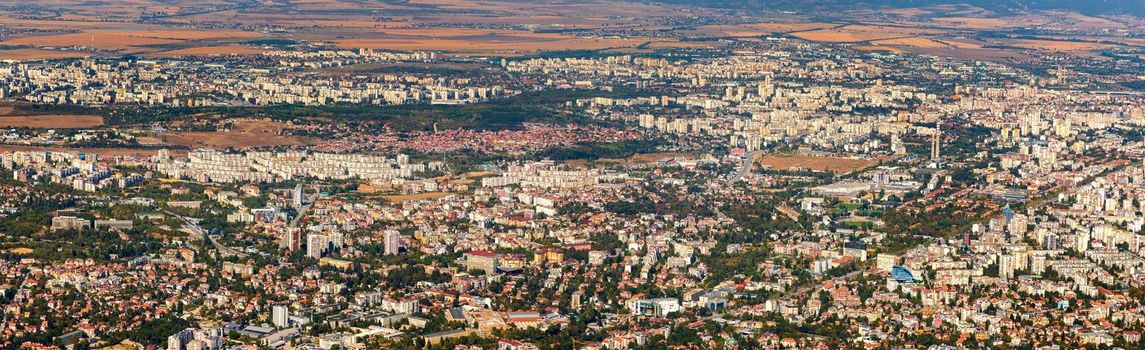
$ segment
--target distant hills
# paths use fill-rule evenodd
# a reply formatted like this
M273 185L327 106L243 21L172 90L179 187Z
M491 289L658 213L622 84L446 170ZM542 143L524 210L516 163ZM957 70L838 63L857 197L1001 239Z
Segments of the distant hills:
M748 11L796 11L801 12L824 11L837 11L860 8L894 7L898 8L919 7L942 5L970 5L986 9L999 14L1011 14L1017 12L1033 10L1068 10L1090 15L1115 15L1124 14L1145 17L1145 0L657 0L657 2L717 8L737 9Z

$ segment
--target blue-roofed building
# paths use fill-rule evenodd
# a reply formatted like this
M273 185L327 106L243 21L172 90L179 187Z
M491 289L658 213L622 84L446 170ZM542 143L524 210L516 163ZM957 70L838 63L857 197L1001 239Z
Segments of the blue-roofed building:
M899 283L916 283L921 281L921 279L914 276L912 272L906 268L902 266L894 266L891 272L891 276Z

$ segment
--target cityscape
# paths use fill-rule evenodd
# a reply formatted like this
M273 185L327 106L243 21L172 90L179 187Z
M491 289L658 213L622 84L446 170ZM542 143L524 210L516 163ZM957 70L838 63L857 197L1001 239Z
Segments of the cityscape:
M0 350L347 350L380 349L513 350L570 349L1145 349L1145 1L840 0L254 0L0 1Z

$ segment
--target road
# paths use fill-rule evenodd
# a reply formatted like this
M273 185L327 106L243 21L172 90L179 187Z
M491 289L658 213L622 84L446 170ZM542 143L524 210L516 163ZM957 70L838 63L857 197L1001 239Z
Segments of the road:
M164 212L184 222L184 226L183 227L197 239L207 239L217 251L224 255L234 255L244 257L248 255L245 253L219 243L215 237L206 233L198 223L199 219L193 218L189 218L164 210Z
M754 151L748 154L738 169L733 177L729 179L729 182L733 182L741 180L745 177L750 174L755 159L756 159L767 152L761 150L757 151Z
M800 289L789 291L784 293L782 299L790 298L799 295L805 294L813 290L817 290L822 286L821 282L825 282L827 280L824 280L819 283L814 283L810 285ZM864 272L866 270L857 270L842 276L833 278L830 280L840 281L840 280L844 281L854 277Z
M799 295L805 294L814 290L819 290L825 280L816 283L812 283L809 285L802 288L785 292L779 299L789 299ZM836 281L843 280L847 280L863 273L866 270L857 270L842 276L830 279ZM729 311L727 310L721 310L723 311L713 313L712 315L700 318L700 320L709 320L722 317ZM818 335L808 334L809 335L817 336Z
M0 319L0 329L7 329L7 323L9 319L9 308L14 305L18 302L22 302L22 300L18 300L14 298L14 299L7 304L3 309L3 316L1 321ZM22 289L24 289L27 283L31 276L26 276L20 284L15 290L18 292Z
M297 215L291 220L289 227L296 228L301 220L306 214L315 201L318 199L319 193L314 193L305 201L302 207L298 209Z

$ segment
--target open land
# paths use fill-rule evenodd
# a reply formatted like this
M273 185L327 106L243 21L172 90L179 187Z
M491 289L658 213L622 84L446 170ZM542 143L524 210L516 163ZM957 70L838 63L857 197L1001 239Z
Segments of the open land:
M152 57L167 57L256 54L265 50L244 43L256 39L278 39L325 44L341 48L368 48L388 50L430 50L462 56L489 54L512 56L541 52L575 50L608 50L619 53L652 53L658 50L678 50L711 47L715 41L685 39L729 38L748 41L776 34L825 43L852 44L858 50L937 55L957 58L1013 61L1037 51L1063 52L1093 57L1099 51L1118 47L1111 42L1138 47L1137 39L1101 34L1105 30L1132 30L1145 28L1145 22L1131 18L1048 11L1001 15L974 6L948 5L861 12L871 18L855 21L844 16L812 20L807 17L761 18L755 23L707 24L686 28L658 23L648 18L712 15L709 10L651 3L604 0L553 3L486 0L415 0L400 2L364 2L349 0L313 0L292 2L288 5L239 5L226 1L198 0L174 5L166 1L132 0L127 7L118 2L39 1L40 13L5 16L0 10L0 24L18 31L0 43L10 47L0 50L0 59L25 60L130 54ZM1097 37L994 39L973 43L976 31L1013 31L1029 27L1078 28L1096 33ZM142 15L167 16L161 24L136 21ZM280 30L270 31L252 29L268 25L278 26ZM606 30L617 34L600 35L593 30ZM658 35L667 29L676 36ZM67 10L56 14L53 8Z
M28 146L22 145L0 144L0 152L35 151L45 151L60 152L98 154L102 156L122 156L145 157L157 154L158 149L120 148L76 148L64 147L42 146ZM172 154L180 154L183 152L172 151Z
M756 161L765 166L774 169L786 170L805 169L817 171L829 171L842 173L846 173L866 168L879 163L874 160L844 158L795 155L766 154L760 156Z
M236 147L240 148L249 147L283 146L300 145L310 142L310 140L300 137L281 135L282 126L276 122L265 120L242 120L234 123L231 130L174 132L157 134L153 137L161 139L164 143L192 148L208 147L219 148Z
M37 115L33 116L0 116L0 127L4 127L8 128L15 127L42 128L58 129L81 128L87 128L96 127L104 125L103 117L91 115Z
M389 195L381 196L381 198L391 202L401 202L421 200L431 199L437 199L451 195L453 193L439 192L428 192L424 193L411 194L395 195Z

